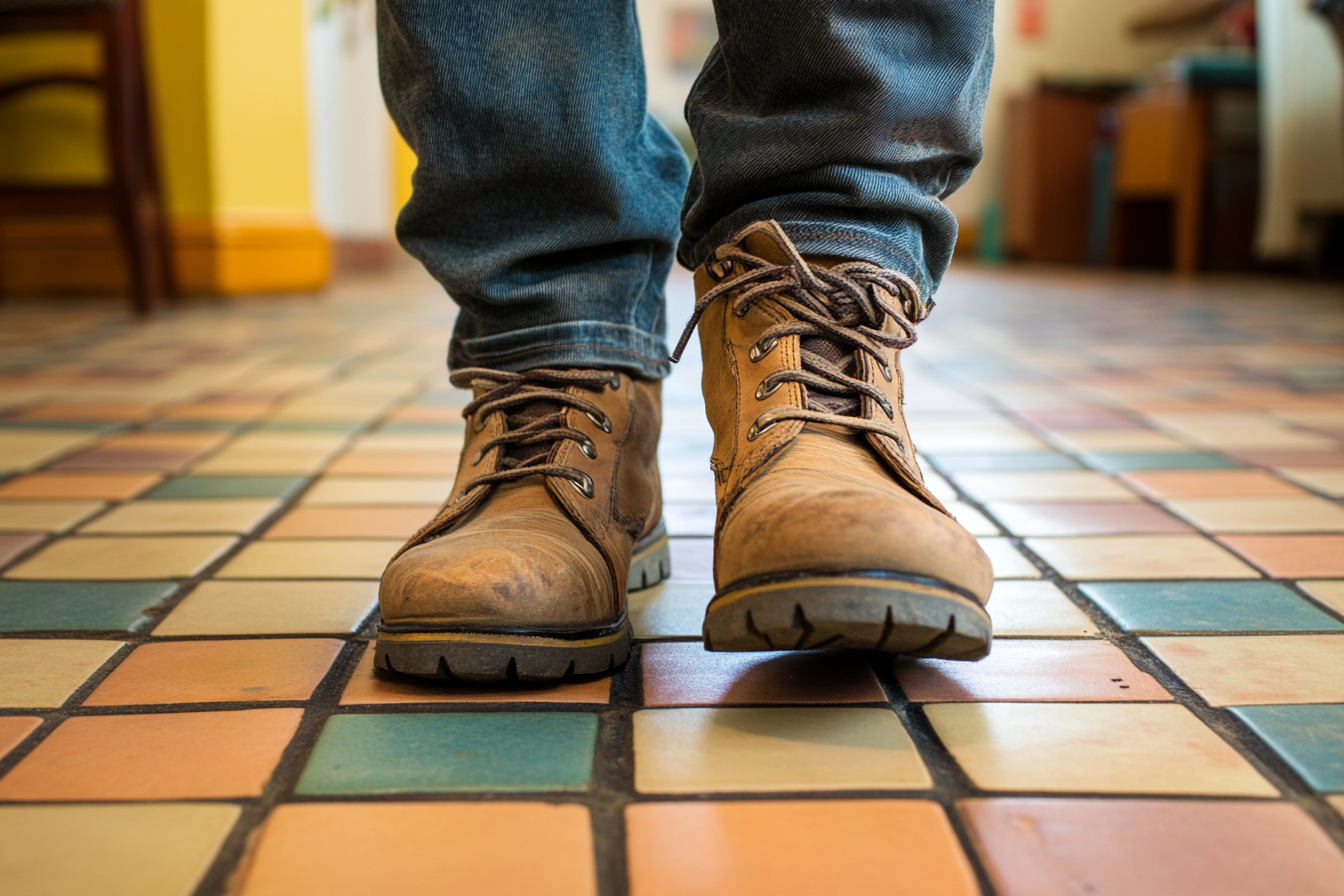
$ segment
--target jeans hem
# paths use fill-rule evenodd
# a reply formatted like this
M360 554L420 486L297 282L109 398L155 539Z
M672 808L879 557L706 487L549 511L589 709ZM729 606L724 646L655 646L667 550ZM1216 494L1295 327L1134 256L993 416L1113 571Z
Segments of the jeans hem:
M665 338L628 326L596 321L581 321L572 323L530 328L484 337L461 340L454 337L449 348L449 370L475 366L515 372L542 367L617 369L652 379L667 377L671 369Z

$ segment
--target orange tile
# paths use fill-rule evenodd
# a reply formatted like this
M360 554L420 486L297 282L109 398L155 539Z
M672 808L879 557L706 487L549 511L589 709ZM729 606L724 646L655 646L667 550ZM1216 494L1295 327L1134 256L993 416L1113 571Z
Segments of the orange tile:
M361 896L372 893L407 894L455 893L490 894L546 894L550 896L595 896L596 882L591 823L586 807L518 802L494 803L411 802L407 803L326 803L281 805L266 822L240 889L240 896ZM357 855L376 855L377 861L349 861Z
M152 403L134 402L70 402L68 403L51 403L27 410L16 415L16 419L27 420L65 420L88 421L135 422L148 419L156 405Z
M1160 500L1187 498L1252 497L1307 496L1308 492L1261 470L1211 470L1156 471L1122 473L1121 478L1143 493Z
M341 698L341 705L431 703L573 703L606 704L610 701L611 679L607 676L589 680L552 683L525 683L513 682L503 685L489 685L429 679L378 670L373 667L374 647L370 643Z
M75 801L225 799L259 796L298 726L303 711L296 707L253 710L79 717L66 720L0 781L0 800L27 801Z
M0 484L0 498L83 499L129 499L158 483L164 477L154 473L36 473L16 478Z
M1282 578L1344 577L1344 535L1226 535L1217 539L1273 577Z
M439 508L435 505L404 505L388 507L371 506L347 507L296 507L267 531L264 538L408 538L434 517Z
M25 738L39 727L44 720L38 717L16 716L5 716L0 718L0 758L2 758L21 743Z
M450 476L456 473L458 466L458 457L455 453L363 453L349 454L338 459L325 472L329 474L366 475L417 475Z
M137 647L85 701L85 706L108 706L112 705L306 700L330 668L344 642L332 639L260 639L256 640L191 641L150 643Z
M447 406L421 405L409 405L393 413L388 419L393 422L420 423L457 423L463 420L461 407Z
M972 896L981 892L942 807L925 800L852 800L692 802L637 803L626 807L627 845L631 893L640 896L788 896L792 894L855 893Z

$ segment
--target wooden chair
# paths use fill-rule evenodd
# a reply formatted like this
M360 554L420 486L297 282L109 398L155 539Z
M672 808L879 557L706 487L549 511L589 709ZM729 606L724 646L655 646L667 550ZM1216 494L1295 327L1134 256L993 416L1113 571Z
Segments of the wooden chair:
M96 186L39 186L0 183L0 214L61 215L106 212L113 218L125 258L131 296L136 313L144 314L176 296L170 243L162 203L151 129L143 61L139 0L0 0L0 34L64 31L96 33L101 46L102 69L99 74L53 73L0 85L0 103L31 90L59 85L79 86L97 91L103 98L106 152L110 176L107 183Z

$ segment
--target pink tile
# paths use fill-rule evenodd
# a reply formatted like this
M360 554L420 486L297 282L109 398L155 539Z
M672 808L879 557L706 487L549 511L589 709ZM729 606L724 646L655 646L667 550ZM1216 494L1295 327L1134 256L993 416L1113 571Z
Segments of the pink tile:
M45 536L40 534L2 534L0 538L0 568L43 540Z
M758 652L729 653L705 651L699 642L655 642L642 645L641 658L645 706L670 706L777 704L823 704L887 702L886 696L864 655L839 651Z

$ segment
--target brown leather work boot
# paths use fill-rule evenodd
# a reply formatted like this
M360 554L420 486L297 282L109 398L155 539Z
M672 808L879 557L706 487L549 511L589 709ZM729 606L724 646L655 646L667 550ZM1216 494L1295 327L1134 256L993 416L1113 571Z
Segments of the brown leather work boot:
M715 440L711 463L716 478L715 593L702 629L707 650L768 650L837 647L956 659L979 659L989 652L992 626L984 608L993 582L988 556L925 487L902 414L903 383L898 353L915 341L914 325L928 310L906 276L863 261L804 260L775 221L761 221L744 229L696 271L697 308L673 357L677 358L698 321L704 363L703 392Z
M533 681L608 671L627 661L632 631L626 615L626 591L660 582L670 571L656 457L660 425L660 384L609 371L537 369L518 374L470 368L452 374L453 384L474 389L475 399L465 409L467 433L453 493L436 518L408 541L384 571L380 588L381 623L374 662L380 668L429 677L487 681L509 679Z

